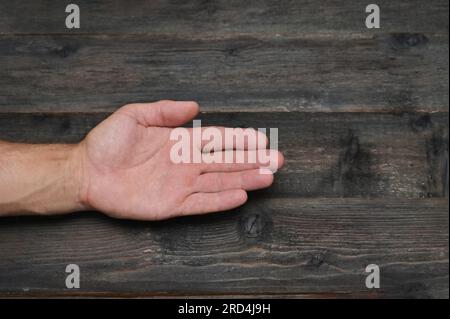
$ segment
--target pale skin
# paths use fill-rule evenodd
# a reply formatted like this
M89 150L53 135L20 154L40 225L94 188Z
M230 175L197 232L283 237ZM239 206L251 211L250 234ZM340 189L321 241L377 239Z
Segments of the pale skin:
M160 220L174 217L224 211L243 205L247 200L247 192L268 187L273 183L274 174L261 174L260 169L263 165L258 161L254 163L173 163L170 157L170 151L174 141L170 139L171 130L190 122L199 113L199 105L194 102L159 101L154 103L130 104L121 108L97 126L79 144L59 144L43 145L19 144L0 141L0 216L25 215L52 215L87 210L98 210L113 218L141 220ZM222 152L245 152L255 152L262 147L267 148L267 136L256 131L258 144L247 143L243 146L222 144ZM266 150L279 169L284 161L282 154L275 150Z

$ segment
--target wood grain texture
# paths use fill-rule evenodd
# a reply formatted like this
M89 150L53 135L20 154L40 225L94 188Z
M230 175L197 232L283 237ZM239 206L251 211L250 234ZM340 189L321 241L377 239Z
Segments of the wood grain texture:
M200 37L156 35L40 36L0 36L0 112L110 112L119 105L132 102L145 102L162 99L193 100L199 101L205 111L244 112L248 111L363 112L448 112L449 105L448 72L448 35L416 33L375 34L337 36L331 35L304 35L291 37L225 36Z
M444 196L448 191L448 113L421 114L331 113L282 113L213 113L201 114L202 125L221 125L233 127L278 128L279 146L286 158L286 166L277 173L278 177L270 190L260 191L266 196L283 195L309 197L414 197L418 198ZM81 140L89 130L107 116L107 114L0 114L0 139L24 142L38 142L42 143L75 142Z
M251 197L248 204L234 211L198 217L181 218L164 222L150 223L119 221L89 213L55 218L7 218L0 221L0 294L50 295L56 293L68 295L72 294L115 295L136 293L142 296L181 294L318 294L326 292L336 296L407 297L431 297L448 298L448 199L396 200L319 199L267 199ZM72 292L65 289L65 266L70 263L79 264L81 271L81 290ZM381 270L381 288L375 291L365 289L365 267L372 263L379 265Z
M365 8L370 2L358 0L325 0L321 1L307 0L195 0L191 1L175 0L134 0L130 2L115 0L77 0L81 13L81 28L76 30L66 30L65 25L66 14L65 12L66 2L47 0L16 0L0 2L0 34L17 34L30 33L34 34L65 33L101 34L110 33L167 33L188 35L197 34L251 33L278 34L298 34L303 32L322 33L379 32L374 30L367 30L364 22L367 15ZM377 0L381 12L381 32L441 32L448 33L448 0L430 0L425 2L420 0Z
M203 297L338 298L342 297L383 298L449 298L448 112L449 108L448 19L448 0L376 0L381 9L381 30L368 30L364 26L366 1L356 0L194 0L190 1L172 0L76 0L81 9L81 29L68 30L64 27L66 2L46 0L0 1L0 139L36 143L70 143L80 141L88 131L123 104L164 99L195 100L202 105L201 124L279 129L279 145L287 160L270 189L251 193L248 205L229 212L157 222L119 221L91 212L48 218L0 218L0 296ZM65 267L72 262L81 267L81 289L76 291L65 289ZM381 267L381 289L365 289L365 267L373 262Z

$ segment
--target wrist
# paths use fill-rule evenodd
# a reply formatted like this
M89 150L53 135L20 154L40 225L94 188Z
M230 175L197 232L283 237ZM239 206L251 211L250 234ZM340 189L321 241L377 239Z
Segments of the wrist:
M18 215L29 214L48 215L65 213L76 211L85 210L89 208L85 199L85 177L82 153L83 146L79 144L62 144L42 145L3 143L0 146L1 159L0 164L0 215Z
M32 178L24 176L21 178L28 179L29 189L26 191L31 194L28 199L23 202L23 211L41 215L47 215L60 214L78 211L86 210L83 199L83 189L84 173L80 153L80 144L52 144L50 145L38 145L32 148L27 156L28 160L36 160L36 165L26 164L23 167L32 167L35 169L27 176L33 176Z
M65 192L69 203L71 203L71 211L79 211L92 209L88 201L88 177L86 173L86 160L85 155L84 142L80 142L82 143L71 145L68 157L67 156L64 172L64 178Z

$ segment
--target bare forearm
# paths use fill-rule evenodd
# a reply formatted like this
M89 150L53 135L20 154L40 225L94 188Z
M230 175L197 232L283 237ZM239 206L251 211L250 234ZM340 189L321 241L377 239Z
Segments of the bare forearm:
M80 200L80 194L82 174L80 161L77 157L77 145L62 144L44 145L36 145L9 143L0 141L0 216L13 215L36 214L44 215L82 210L84 207Z

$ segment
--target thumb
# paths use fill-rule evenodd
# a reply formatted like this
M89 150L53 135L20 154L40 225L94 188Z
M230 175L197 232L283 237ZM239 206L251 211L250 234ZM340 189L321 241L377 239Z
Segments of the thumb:
M121 108L118 112L125 113L135 118L139 124L146 126L174 127L179 126L193 119L199 113L199 107L197 103L192 101L179 101L163 100L152 103L144 103L128 104Z

